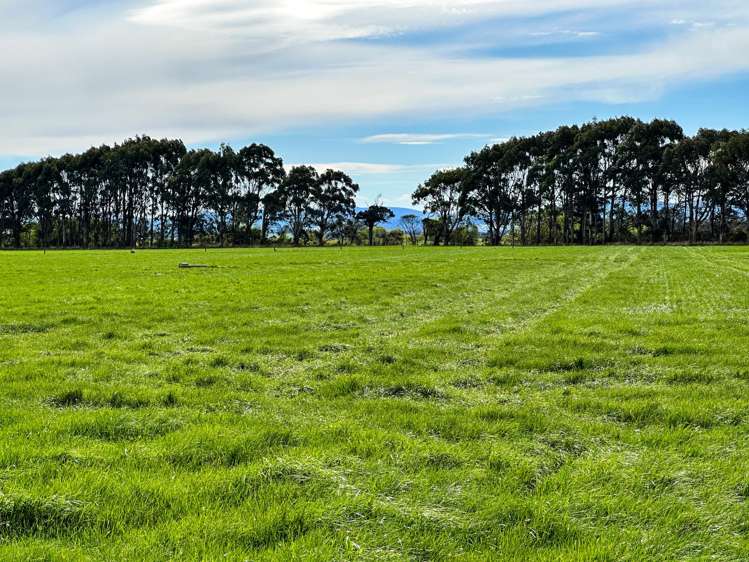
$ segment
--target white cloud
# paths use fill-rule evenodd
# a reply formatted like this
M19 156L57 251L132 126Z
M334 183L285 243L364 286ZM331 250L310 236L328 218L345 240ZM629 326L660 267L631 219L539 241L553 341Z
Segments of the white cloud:
M405 133L388 133L375 135L361 139L361 142L367 144L381 143L388 144L413 145L429 145L451 140L480 139L489 139L491 135L467 133L435 134Z
M670 23L676 26L690 26L695 29L710 28L718 26L718 22L714 21L701 21L693 20L677 19L673 19ZM725 25L727 26L731 26L735 25L734 22L726 22Z
M335 39L370 36L401 32L409 29L447 26L494 16L534 15L574 10L631 4L646 4L648 0L534 0L530 2L522 0L410 0L157 0L150 5L138 8L130 12L130 20L141 24L237 34L260 28L268 35L281 36L292 40ZM303 37L299 37L296 32L304 30Z
M0 95L0 154L39 154L80 149L95 143L117 141L129 135L179 136L189 143L213 142L295 127L384 117L477 114L510 110L554 101L589 100L614 102L652 98L668 87L684 81L749 70L749 4L735 0L539 0L535 1L427 0L127 0L111 4L105 15L84 7L66 15L63 23L51 17L61 4L79 5L65 0L33 0L9 4L0 0L0 73L4 80ZM434 29L498 16L519 18L572 10L589 12L619 6L659 17L664 25L678 19L688 22L719 21L715 27L689 28L666 35L661 43L623 55L559 58L467 58L448 40L427 48L410 43L379 41L343 41L339 39ZM455 133L431 134L386 133L363 140L369 143L423 144L492 136ZM113 7L129 6L124 12Z
M692 22L693 27L698 28L708 27L712 27L716 26L716 22L708 21L694 21L696 22Z
M531 36L538 37L551 37L556 36L580 38L589 38L601 36L601 32L595 31L564 30L556 30L554 31L539 31L530 33Z

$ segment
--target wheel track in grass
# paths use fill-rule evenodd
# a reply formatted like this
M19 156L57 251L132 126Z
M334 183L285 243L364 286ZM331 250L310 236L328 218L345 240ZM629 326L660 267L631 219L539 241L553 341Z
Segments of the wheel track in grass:
M698 256L703 261L711 265L714 265L720 268L730 270L745 277L749 277L749 271L730 264L725 263L723 259L713 257L712 259L706 256L704 251L698 251L698 248L686 246L685 249L693 255Z
M614 253L605 248L598 254L582 253L576 260L560 260L544 257L542 266L524 274L525 279L506 283L507 276L517 276L519 270L509 267L498 269L476 269L473 275L456 288L445 277L439 276L432 280L436 287L427 281L415 283L416 288L399 293L383 311L371 310L371 304L349 307L348 312L352 317L367 318L359 327L362 332L358 341L354 343L351 352L356 357L365 346L385 352L391 343L407 340L406 349L421 349L425 340L419 333L430 325L455 318L462 319L473 314L481 315L488 309L507 303L507 309L498 309L505 317L490 322L488 326L479 326L474 339L480 346L472 345L455 350L455 359L474 357L499 337L527 328L533 322L551 314L593 286L609 272L615 269L619 259L624 254L633 254L633 249L618 249ZM561 299L550 294L550 305L537 311L539 289L548 286L554 287L578 284L583 279L584 284L564 293ZM290 362L285 371L287 375L300 375L310 366L302 362ZM522 264L524 260L521 248L517 257L508 258L509 254L502 254L494 263L503 261ZM529 303L518 303L518 297L525 294L535 296ZM320 363L334 362L345 356L340 355L330 359L326 358ZM599 271L593 278L585 279L593 269ZM433 262L418 262L419 267L429 267ZM634 256L618 268L629 266ZM438 263L452 265L450 259L442 260ZM470 266L474 263L469 257L465 263ZM398 353L398 343L391 351ZM454 338L446 337L446 341L455 342ZM477 325L467 322L468 327ZM405 310L406 316L399 315ZM516 314L519 307L521 314ZM494 262L489 259L481 261Z
M459 357L482 355L503 338L531 329L550 317L570 307L592 291L607 289L612 278L634 267L643 259L656 268L653 273L639 268L632 273L640 278L650 274L657 289L665 291L667 299L671 300L673 288L669 274L668 261L653 254L649 248L617 248L604 251L601 255L587 254L581 257L582 266L572 262L560 262L557 266L560 270L541 268L528 276L529 283L519 281L509 288L496 288L492 285L501 278L502 272L493 271L482 282L492 287L492 291L475 293L471 299L472 303L482 303L489 308L504 301L511 302L525 293L536 296L536 301L546 306L533 306L533 298L521 303L519 314L513 314L513 308L499 310L507 317L496 332L478 335L476 339L488 345L483 349L466 350L455 347L455 355ZM372 502L389 517L397 517L404 521L434 521L448 528L458 528L469 525L476 516L459 501L454 505L443 505L438 496L416 497L403 493L391 498L375 497ZM417 333L428 322L464 315L468 305L460 296L449 301L441 310L429 309L413 315L410 319L420 325L403 328L398 324L396 337ZM567 284L560 298L548 303L542 300L548 293L539 290L544 284ZM346 481L350 493L357 495L367 493L366 480L353 477ZM429 290L429 303L438 302L451 292L449 287L443 290ZM368 332L366 336L374 342L385 341L374 332ZM444 406L454 411L463 406L454 402ZM382 471L387 472L396 470L395 465L389 464ZM356 416L358 423L366 424L366 417ZM379 544L391 546L386 536ZM350 526L352 534L357 532L356 524ZM466 283L465 293L470 292L470 283ZM403 478L409 478L411 473L405 472ZM470 399L465 405L476 405ZM607 454L597 448L596 454ZM490 447L491 441L484 441ZM427 437L417 437L423 441ZM451 341L460 341L460 337Z
M483 282L492 289L471 295L471 282L462 283L460 295L447 303L448 316L439 316L444 312L434 308L424 310L427 323L431 319L448 318L451 312L458 315L465 314L464 294L471 296L471 301L479 303L486 301L486 306L496 305L506 301L510 302L520 294L546 294L537 292L544 284L559 283L568 290L562 292L562 298L549 303L537 297L535 301L547 306L534 307L531 300L523 301L517 323L508 319L507 329L496 333L476 334L476 339L488 342L525 330L531 329L554 314L574 305L577 300L587 295L591 291L604 290L611 286L611 277L625 271L644 257L654 258L647 249L618 248L603 251L599 254L592 253L581 256L579 260L561 261L553 268L540 268L509 286L497 287L496 282L502 279L501 271L491 270ZM445 528L439 532L446 534L452 529L460 530L460 525L468 525L475 520L477 533L490 523L483 512L477 515L461 505L457 508L443 507L438 499L431 501L431 497L439 498L436 492L422 501L418 497L407 497L404 492L397 492L405 494L392 502L383 501L379 496L372 502L383 510L376 515L391 518L390 507L396 513L401 512L403 525L416 523L421 518L438 521ZM346 480L345 469L378 470L385 474L391 471L403 470L403 480L417 474L406 469L401 469L393 462L386 460L384 468L379 465L372 469L363 463L361 467L354 465L354 461L344 460L339 470L332 468L324 476L334 479L341 478L341 486L353 497L369 493L366 476ZM410 552L397 546L397 535L379 534L373 533L371 537L362 531L365 541L357 539L356 520L340 520L340 529L344 532L351 530L353 538L358 540L372 553L377 547L384 548L392 547L394 553ZM437 288L427 285L423 289L423 293L427 293L429 304L444 302L445 296L450 296L450 286ZM362 331L367 339L378 342L378 331L366 325ZM583 544L587 544L596 539L586 530L579 540ZM123 542L130 538L129 532L137 539L136 527L131 525ZM185 508L186 518L195 514L193 506ZM359 505L351 501L345 505L353 511ZM170 527L166 525L161 529L154 526L154 532L168 531ZM481 485L480 492L491 493L487 485ZM513 308L501 309L502 314L509 316ZM412 327L395 325L407 333ZM397 300L406 297L399 295L393 302L406 302ZM412 317L416 323L420 317L418 313ZM664 260L660 260L657 267L664 267ZM552 495L551 500L543 499L554 506ZM299 406L300 410L307 410L308 406ZM371 526L376 524L373 513ZM368 342L356 342L357 347ZM606 521L605 526L617 524ZM328 419L321 419L320 423L327 423ZM223 424L228 422L222 420L215 422ZM467 259L465 263L477 263ZM459 348L456 353L464 353Z
M644 249L634 248L618 248L614 251L605 250L597 259L587 260L583 256L580 267L576 267L572 275L566 267L561 267L559 272L551 278L546 276L531 284L514 287L512 291L495 298L512 301L513 297L523 293L532 293L545 284L562 282L575 283L589 270L596 268L595 272L583 283L565 291L561 298L547 306L536 310L532 305L518 318L513 319L511 327L500 331L496 334L482 334L481 341L488 344L484 349L456 350L457 359L478 354L485 356L487 351L491 351L501 338L529 329L573 303L587 292L604 284L610 276L632 267L645 253ZM416 502L411 498L397 498L386 501L378 497L375 503L385 509L393 510L402 517L410 519L424 518L439 521L443 524L458 525L462 523L467 524L469 514L465 509L438 505L438 510L433 501ZM450 318L450 312L440 315L431 315L431 318ZM451 307L451 311L459 310L459 304ZM448 408L455 408L457 404L451 404ZM420 327L416 327L412 332L418 332ZM419 346L420 342L416 341L412 345Z
M673 310L673 288L671 282L671 275L669 269L665 265L665 260L659 260L659 270L661 274L662 280L664 287L664 295L665 305L668 309Z
M491 292L490 299L494 301L510 299L539 285L570 277L570 272L558 266L569 263L548 259L544 262L555 262L551 265L539 269L532 285L521 285L517 282L503 283L503 275L507 274L514 275L516 271L475 269L470 278L457 284L452 283L440 270L437 277L431 277L424 273L422 277L416 277L412 287L403 288L391 297L386 291L382 296L391 300L384 306L369 302L351 304L344 302L328 301L322 304L327 307L343 307L351 316L370 320L364 325L387 324L396 328L387 330L391 337L396 337L410 330L409 326L402 327L404 322L420 321L424 323L448 316L452 313L468 306L481 304L487 292ZM436 265L454 265L454 260L441 259L414 262L415 266L424 269L432 269ZM370 279L366 268L372 262L367 262L357 265L364 267L364 272L354 270L354 278ZM514 259L508 260L503 256L496 260L482 259L481 262L517 261ZM469 257L466 261L466 265L470 266L476 261ZM488 285L492 289L485 289L480 285ZM408 313L404 316L399 315L403 311ZM382 262L380 258L371 261ZM372 292L377 289L373 285Z
M422 279L415 284L421 289L401 291L384 310L371 310L366 305L346 311L349 318L357 319L359 310L370 317L358 326L359 335L347 345L345 353L321 354L304 361L282 356L276 357L275 368L278 383L267 390L274 394L280 388L307 385L307 374L310 369L334 371L339 363L351 362L357 365L355 373L366 376L367 384L377 384L368 371L382 361L382 357L413 358L405 363L396 359L393 374L411 375L453 371L465 369L467 365L483 366L500 345L502 339L530 328L573 302L588 291L600 285L607 277L632 265L643 253L640 249L616 247L575 253L568 259L554 259L554 254L534 254L542 259L531 270L523 266L529 255L522 250L498 254L498 261L510 261L508 266L490 264L474 270L474 274L460 281L459 290L449 284L441 271L434 278L435 286ZM453 334L448 331L454 318L457 325L467 330ZM437 333L425 335L423 331L433 325ZM325 343L334 343L336 336L332 332ZM446 382L439 377L433 383L440 385ZM406 310L405 318L398 315L400 310ZM417 264L428 268L429 262ZM468 256L467 265L474 263ZM448 327L443 334L439 328ZM513 281L507 282L508 275Z
M476 332L479 337L497 337L525 330L573 303L588 291L603 283L607 277L631 266L639 259L646 255L647 249L634 247L616 247L615 252L609 253L610 248L589 261L590 254L581 257L581 265L569 271L570 262L559 262L553 266L539 268L528 282L519 281L501 286L503 272L498 270L477 270L470 280L455 287L443 282L441 277L435 280L436 287L431 287L401 290L383 310L373 309L370 303L347 307L352 316L366 319L358 326L368 340L382 343L409 336L418 338L419 331L439 321L474 314L479 316L491 307L504 302L514 302L515 306L508 310L505 318L491 322L486 326L478 326ZM588 276L583 285L570 288L559 297L553 296L553 304L539 308L522 302L517 306L518 297L527 294L537 294L539 287L561 283L575 284L586 271L596 269L595 274ZM435 261L419 262L419 266L427 267L451 262L448 258ZM666 285L666 299L670 301L672 289L667 272L662 280ZM494 288L476 290L473 284L488 285ZM378 331L369 327L388 325L387 331ZM514 258L508 259L506 253L496 260L515 262ZM662 269L664 263L660 260L657 268ZM702 260L709 261L704 255L699 254ZM507 275L513 275L516 271L510 270ZM628 256L622 264L621 256ZM492 260L481 258L481 263ZM732 268L745 275L749 273ZM520 314L514 313L520 307ZM406 315L399 314L406 309ZM384 261L378 257L377 262Z
M749 278L749 271L734 266L725 262L723 259L707 256L705 251L700 251L701 249L686 246L684 248L690 255L698 258L707 266L706 268L713 276L722 280L722 278L719 274L720 271L728 272L744 278ZM720 284L711 283L710 288L709 295L714 302L709 305L713 308L725 312L725 303L716 301L716 296L723 294L722 288ZM744 301L744 309L749 308L749 298ZM711 303L710 298L706 302ZM732 294L737 291L731 291Z
M540 322L572 304L579 298L590 290L601 285L607 279L613 274L624 270L630 267L641 258L643 252L639 251L635 252L633 248L628 248L626 253L621 251L614 256L627 255L628 259L621 265L599 271L593 278L586 282L583 286L567 291L561 299L553 305L539 311L530 314L524 317L516 328L508 332L515 333L524 331L536 325ZM615 261L612 257L608 261Z
M360 326L361 334L348 353L318 358L314 367L329 367L346 358L357 361L364 348L377 351L362 362L362 366L378 362L376 355L391 352L397 356L410 350L422 350L426 341L438 342L435 353L450 349L450 357L440 365L445 369L468 360L482 362L495 350L501 339L531 328L575 301L588 291L600 285L611 275L632 266L643 254L643 249L630 247L603 248L598 254L582 253L573 260L544 260L552 263L529 273L526 278L509 285L502 284L505 274L514 274L517 270L481 270L481 283L491 288L486 291L476 291L472 280L466 281L459 290L449 286L427 290L428 298L417 299L425 293L423 289L403 292L388 306L388 310L400 311L418 301L415 310L402 317L395 313L369 315L368 323ZM476 315L485 314L487 309L498 308L499 320L494 319L462 322L472 333L472 337L454 336L450 334L423 336L423 330L442 321L459 320L471 315L470 307L476 308ZM309 362L288 361L284 367L284 377L288 381L304 374L311 366ZM564 288L560 294L545 295L539 290L547 286ZM521 295L532 295L528 302L518 302ZM543 299L547 300L546 306L538 307L538 302ZM388 326L388 330L380 330L377 326ZM360 308L366 315L367 305Z
M599 286L611 275L631 267L643 254L639 248L618 248L615 254L602 253L600 259L588 261L582 260L581 266L576 268L571 276L569 270L561 267L557 274L550 277L538 275L539 279L531 284L514 287L510 292L494 296L489 299L493 303L504 301L512 302L516 296L523 294L536 294L539 287L560 282L575 283L580 275L592 268L599 267L598 271L581 285L567 290L549 306L536 308L530 303L520 315L510 316L498 326L486 333L480 335L485 338L494 339L526 330L573 303L580 297L593 288ZM425 322L432 322L452 317L460 308L460 304L430 316ZM627 256L623 263L618 260L621 256ZM423 325L411 330L418 332ZM602 267L605 263L609 262L610 267Z
M495 350L502 339L529 329L573 303L588 291L600 286L611 275L629 268L644 255L643 249L630 247L604 250L599 254L584 254L574 261L555 262L552 266L532 272L526 282L521 281L509 286L499 287L489 291L471 292L471 284L467 283L456 299L446 299L444 294L455 290L449 287L431 293L427 302L421 303L417 312L404 318L394 317L380 318L376 324L397 327L384 333L374 330L362 334L363 338L350 350L356 356L365 345L383 352L390 350L395 354L422 349L425 341L443 340L439 348L450 349L450 358L441 365L448 370L468 360L481 363ZM423 330L442 321L448 322L454 318L460 319L472 313L466 310L475 307L477 315L485 314L486 310L499 306L500 320L480 320L462 322L473 334L467 342L462 335L455 337L449 334L424 336ZM492 286L502 282L503 271L493 271L482 281ZM400 303L412 302L413 296L410 291L408 295L400 295L391 308L401 309ZM544 295L540 290L547 286L567 288L559 294ZM528 302L517 303L520 295L532 295ZM540 298L548 300L545 307L537 307ZM433 305L441 301L448 305L439 307ZM500 306L506 303L510 305L505 309ZM571 263L574 269L570 272Z

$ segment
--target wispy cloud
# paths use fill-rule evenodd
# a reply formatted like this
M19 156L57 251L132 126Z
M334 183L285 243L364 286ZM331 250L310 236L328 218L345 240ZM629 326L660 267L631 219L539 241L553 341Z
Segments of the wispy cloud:
M553 37L555 36L581 38L589 38L601 36L601 32L597 31L564 30L555 30L553 31L541 31L531 32L530 35L534 37Z
M536 0L529 2L518 0L493 1L489 0L452 0L448 3L435 0L158 0L129 12L131 21L154 26L167 26L235 34L241 34L251 30L295 41L365 37L404 32L409 30L453 26L487 17L533 15L620 5L644 3L648 0Z
M718 23L715 21L699 21L693 20L675 19L671 21L671 25L680 26L690 26L694 29L708 28L712 28L718 26ZM727 27L735 25L731 22L726 22Z
M206 143L276 131L405 116L414 120L440 116L497 114L531 106L583 100L610 103L645 100L686 81L749 70L749 4L735 0L501 0L407 0L120 0L116 2L83 2L71 0L35 0L0 2L0 73L3 77L0 99L0 154L38 154L80 149L93 143L112 142L137 133L182 137L189 143ZM607 9L638 16L620 25L661 21L663 38L615 55L511 58L470 56L442 30L484 24L484 31L499 19L513 22L514 37L539 32L539 18L572 14L560 33L571 40L617 26ZM494 135L466 133L390 133L364 138L363 144L421 145L471 139L489 141ZM60 21L60 4L78 7ZM668 24L673 20L689 22L682 30ZM429 45L417 40L425 33L433 33ZM391 35L410 39L402 41L380 40ZM714 27L694 25L716 21Z
M361 142L367 144L381 143L388 144L411 145L429 145L454 140L479 139L490 139L491 135L482 134L466 133L434 134L408 133L390 133L375 135L363 138Z

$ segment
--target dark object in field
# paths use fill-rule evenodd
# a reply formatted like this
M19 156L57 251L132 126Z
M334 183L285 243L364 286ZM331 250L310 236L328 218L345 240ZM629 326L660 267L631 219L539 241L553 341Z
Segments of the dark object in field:
M213 266L202 264L198 264L180 263L179 266L180 269L184 269L203 268L212 268Z

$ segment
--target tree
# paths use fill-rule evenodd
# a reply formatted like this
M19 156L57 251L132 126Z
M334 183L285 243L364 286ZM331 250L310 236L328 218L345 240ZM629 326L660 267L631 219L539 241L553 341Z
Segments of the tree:
M547 143L547 156L543 184L545 188L548 204L549 224L548 230L551 241L555 244L561 242L570 243L574 240L575 217L579 216L578 193L575 176L576 172L575 160L576 146L576 141L580 131L578 127L562 126L552 133Z
M3 204L2 213L4 220L10 227L13 247L21 247L21 235L26 221L32 217L34 212L33 189L34 177L37 169L33 164L23 164L12 170L0 173L0 194Z
M576 153L577 183L584 187L583 203L586 207L583 212L587 226L592 229L587 236L588 240L596 239L605 243L614 237L614 213L620 190L618 179L617 160L621 146L627 139L632 129L637 123L633 118L623 117L601 122L596 122L583 126L577 135L573 149Z
M642 232L642 205L647 202L651 242L655 242L661 230L659 226L659 197L664 176L663 163L667 149L683 138L683 131L674 121L655 120L651 123L637 122L630 130L627 138L622 144L617 163L622 177L637 208L636 223L639 243Z
M347 175L343 172L329 169L321 175L311 191L310 212L310 220L317 228L318 242L320 246L324 245L326 235L338 224L343 223L346 219L354 214L355 208L355 197L359 190L359 186Z
M504 144L499 144L471 154L465 160L467 172L463 195L466 212L483 221L489 227L489 245L499 245L509 226L513 209L507 174L504 168L504 156L506 148Z
M718 221L718 242L723 243L727 234L729 217L732 213L730 207L732 195L736 187L736 177L727 172L727 168L721 164L726 160L720 156L727 143L735 133L725 130L717 131L717 130L702 129L697 132L697 137L706 137L710 145L709 159L710 163L709 171L710 177L708 193L708 197L711 210L711 230L714 234L716 213Z
M418 245L418 238L422 231L420 219L415 214L406 214L401 217L400 226L403 231L408 237L412 245Z
M722 181L730 190L731 201L741 210L745 219L749 218L749 132L731 134L714 152L716 169Z
M507 176L508 182L508 193L510 198L511 212L511 230L513 245L515 241L516 227L519 223L521 244L525 245L527 241L528 224L527 220L529 209L533 206L535 199L529 180L533 167L531 156L531 150L533 143L532 139L513 138L506 143L502 166Z
M312 194L317 187L320 179L316 170L310 166L296 166L290 170L285 180L278 190L278 196L284 207L284 217L288 222L292 235L293 245L298 246L312 219Z
M364 225L364 224L358 215L354 215L337 224L336 229L339 239L343 244L346 241L351 244L361 245L360 232Z
M193 244L196 228L199 224L201 207L207 192L211 189L210 164L213 154L210 150L204 149L202 150L192 150L186 153L169 182L169 200L174 209L178 243L188 247Z
M55 190L58 180L59 174L56 160L52 158L46 158L39 163L35 180L33 197L36 204L37 218L39 222L39 244L46 248L49 244L54 223L55 197Z
M700 228L710 212L710 207L705 203L708 199L714 177L710 157L712 152L713 142L711 135L704 133L692 138L685 139L677 145L668 148L664 153L664 160L662 168L663 175L676 187L684 203L684 223L688 230L688 241L693 244L697 241Z
M234 215L242 220L246 226L248 236L252 242L252 230L263 211L263 225L260 231L267 233L268 222L265 217L265 201L269 202L273 206L277 202L277 198L267 198L273 191L277 190L284 180L285 174L282 160L276 156L270 148L261 144L252 144L241 149L237 154L234 160L234 172L239 185L239 194L236 201ZM269 210L268 219L274 216L277 209L275 207ZM264 234L261 241L265 241Z
M375 203L365 210L358 213L356 218L365 223L368 229L368 238L370 247L374 245L374 230L375 226L383 222L385 222L395 217L394 213L389 208L385 207L378 203Z
M511 232L513 243L604 243L634 241L722 241L747 239L749 224L749 132L701 129L696 135L685 137L676 122L657 120L645 124L628 116L558 129L489 146L467 156L463 169L436 172L414 192L414 202L423 206L429 216L420 222L412 215L399 222L413 244L421 230L425 243L446 244L475 240L475 230L462 227L474 221L487 226L487 244L501 244ZM205 235L205 243L254 242L259 220L261 241L265 241L276 223L291 231L296 245L307 237L307 228L314 227L318 243L334 236L342 242L360 243L359 232L366 223L373 245L375 227L391 215L369 217L368 221L352 216L356 184L344 173L327 171L321 176L309 168L300 167L289 182L280 159L265 145L252 144L236 152L224 145L218 150L186 150L182 141L136 137L115 145L93 147L83 152L23 164L0 174L0 243L4 246L46 246L70 247L193 244L197 235Z
M278 191L271 191L264 196L262 200L263 210L262 214L261 235L261 245L267 242L268 235L274 225L283 220L285 208L281 195Z
M207 179L206 204L207 208L212 213L220 246L224 246L227 232L229 231L228 222L234 219L234 215L230 213L237 195L234 189L234 161L237 155L228 145L222 145L217 153L208 150L196 164L201 168L198 173Z
M423 205L425 213L436 215L441 225L441 238L445 245L449 244L451 236L455 229L462 221L466 214L468 208L465 202L465 186L469 178L467 168L460 168L452 170L437 171L423 184L419 186L412 196L413 203ZM439 244L440 240L438 236L435 240L435 245Z
M120 177L124 185L119 192L121 199L121 206L124 222L121 242L123 246L134 247L139 237L139 219L143 218L145 223L146 207L146 194L151 174L151 158L150 154L151 140L147 137L139 137L125 141L122 145L115 147L114 155L120 168ZM73 162L68 168L71 172L75 172L75 166ZM68 178L75 180L75 174ZM77 187L74 180L72 186Z
M153 187L152 191L153 197L151 211L150 238L150 245L154 246L154 222L158 219L158 245L163 246L165 242L169 216L169 208L168 204L169 192L168 187L171 180L175 175L180 162L186 153L185 144L180 140L171 140L163 139L155 146L152 155L152 175L151 180Z

